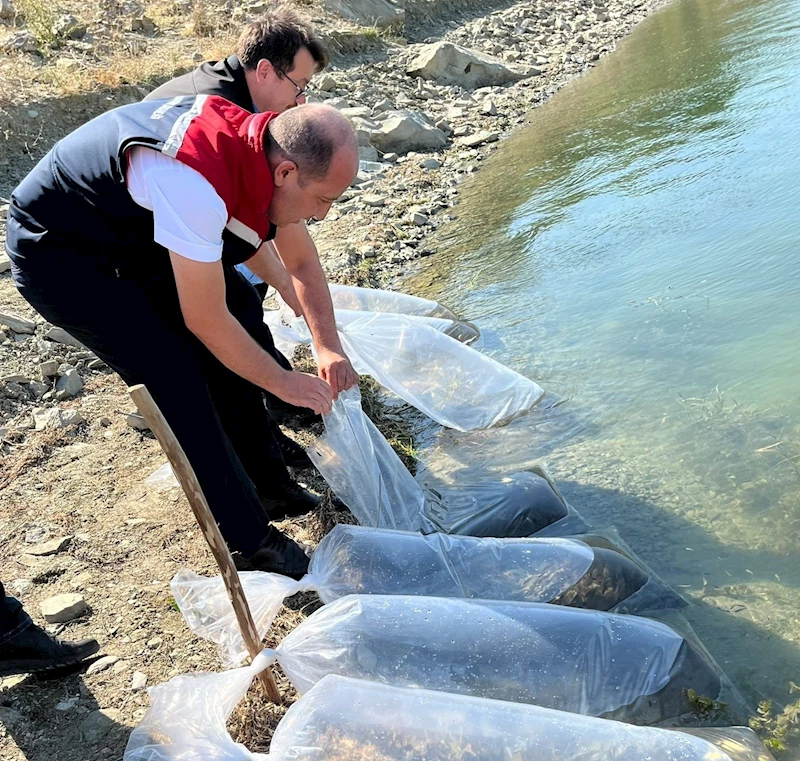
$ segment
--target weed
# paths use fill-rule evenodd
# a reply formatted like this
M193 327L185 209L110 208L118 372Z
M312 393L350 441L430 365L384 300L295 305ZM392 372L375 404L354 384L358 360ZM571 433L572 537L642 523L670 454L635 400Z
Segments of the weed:
M50 46L57 41L56 27L57 17L57 9L54 4L45 0L17 0L17 7L23 16L28 27L42 47Z
M694 690L690 688L686 690L686 696L688 701L692 707L693 711L703 721L720 718L726 713L728 707L726 703L699 694Z
M767 699L760 702L758 706L756 715L751 717L749 721L750 728L757 732L766 746L773 750L782 751L787 750L789 739L800 734L798 727L800 723L800 700L794 702L787 705L777 714L774 710L772 701ZM800 687L794 683L790 681L790 693L800 692Z

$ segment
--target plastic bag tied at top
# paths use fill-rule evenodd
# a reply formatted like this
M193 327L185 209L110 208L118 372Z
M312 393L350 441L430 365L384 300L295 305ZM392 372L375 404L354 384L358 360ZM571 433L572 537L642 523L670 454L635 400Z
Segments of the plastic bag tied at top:
M268 755L252 753L232 740L225 725L233 709L267 661L261 655L251 667L214 674L183 675L150 690L151 707L130 737L123 761L342 761L407 761L414 758L429 761L608 761L773 761L752 732L744 728L680 731L640 727L538 707L412 688L395 687L332 675L326 676L288 710L274 734Z

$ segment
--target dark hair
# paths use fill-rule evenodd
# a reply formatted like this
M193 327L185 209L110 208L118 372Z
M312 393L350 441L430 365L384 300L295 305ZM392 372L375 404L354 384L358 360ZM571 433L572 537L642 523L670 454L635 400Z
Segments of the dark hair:
M268 60L281 72L288 72L292 70L297 52L302 48L306 48L316 63L316 71L320 72L328 65L330 58L328 52L309 24L298 15L289 10L280 9L264 15L262 19L246 26L237 42L237 55L243 67L247 70L254 70L262 59Z

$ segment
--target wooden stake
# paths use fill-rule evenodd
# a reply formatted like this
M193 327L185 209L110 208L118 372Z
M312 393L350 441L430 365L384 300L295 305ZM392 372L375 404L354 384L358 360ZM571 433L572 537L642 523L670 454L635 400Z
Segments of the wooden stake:
M144 385L140 384L129 388L130 395L164 451L187 498L204 536L219 567L239 625L243 639L251 658L255 657L262 649L249 606L244 594L239 576L230 552L214 519L191 464L167 421ZM271 669L267 668L258 675L270 702L281 704L281 697Z

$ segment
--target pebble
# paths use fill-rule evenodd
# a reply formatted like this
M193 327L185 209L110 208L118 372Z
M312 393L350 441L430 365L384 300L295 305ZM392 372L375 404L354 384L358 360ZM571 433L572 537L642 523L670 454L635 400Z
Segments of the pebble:
M119 657L115 655L108 655L98 659L91 664L86 671L86 676L88 677L106 670L115 664L119 661Z
M418 212L414 212L411 216L411 220L414 225L419 226L423 226L429 224L429 218L425 215Z
M47 623L64 623L73 620L82 616L88 611L88 606L82 595L75 593L66 593L47 598L41 603L40 608L43 617Z
M36 322L14 314L0 312L0 324L9 328L14 332L20 334L25 334L29 335L35 332Z
M495 102L489 97L484 99L482 106L482 112L490 116L493 116L497 114L497 108Z
M55 709L57 711L68 711L74 708L78 705L79 701L79 696L74 696L67 699L63 700L56 704Z
M112 708L107 708L98 710L92 711L87 717L79 726L81 738L86 744L95 744L105 737L114 728L119 725L121 717L120 711Z
M424 160L420 163L420 167L426 170L432 170L440 168L443 165L440 161L434 158L429 158Z
M72 540L73 536L70 535L57 538L36 545L27 549L27 554L39 557L54 555L62 551L68 547Z
M135 671L132 677L131 682L131 691L136 692L143 690L147 683L148 679L147 675L140 671Z
M44 409L38 408L33 409L33 416L36 432L47 429L62 428L80 424L84 422L83 416L76 410L65 410L57 408Z
M381 207L385 206L386 202L385 196L374 194L364 194L361 199L365 205L372 207Z
M125 415L125 421L128 426L140 431L149 431L149 426L143 417L137 413L129 413Z
M79 349L85 349L86 347L62 328L53 325L47 332L44 337L49 340L57 343Z
M70 368L63 372L56 383L55 390L55 397L59 401L77 396L83 390L83 380L76 369Z

